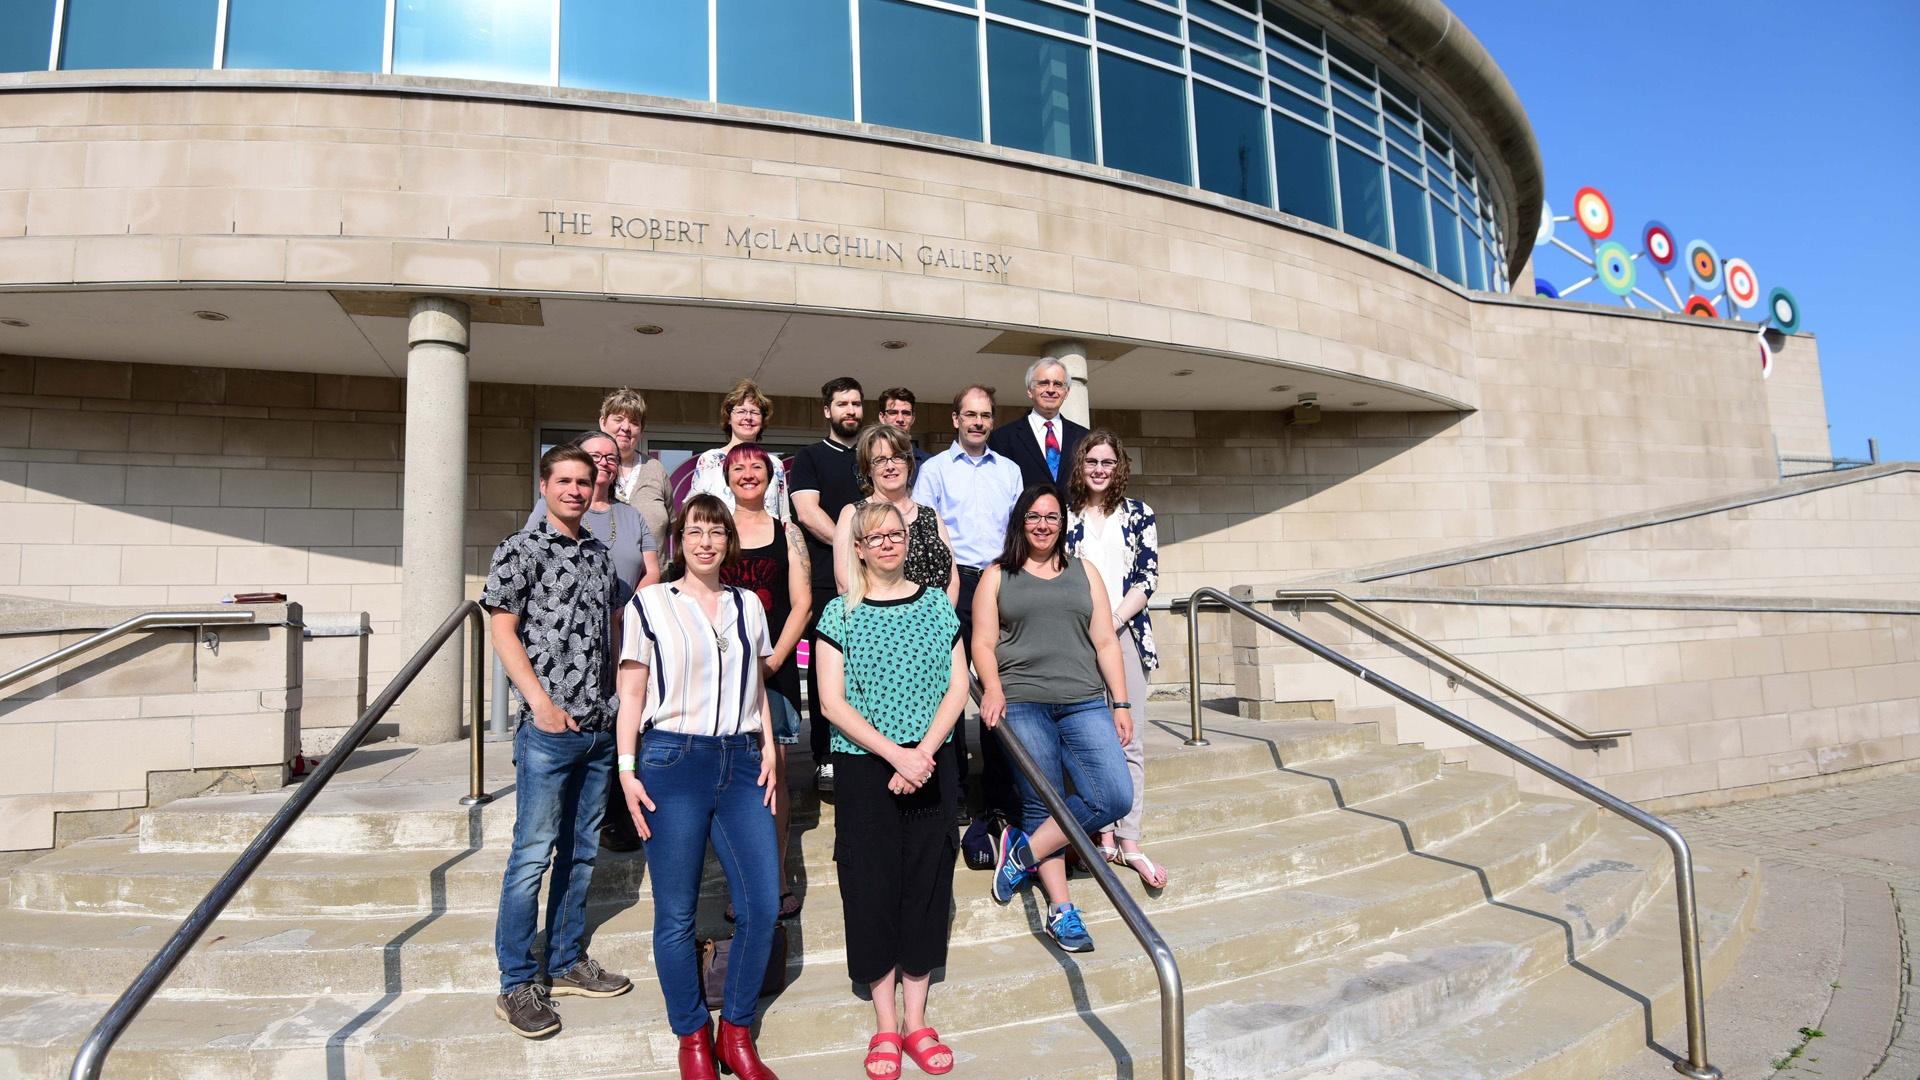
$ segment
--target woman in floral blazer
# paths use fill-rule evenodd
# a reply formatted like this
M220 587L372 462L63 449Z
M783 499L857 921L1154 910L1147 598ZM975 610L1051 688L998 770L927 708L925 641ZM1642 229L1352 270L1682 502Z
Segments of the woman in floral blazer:
M1095 566L1105 584L1122 649L1128 696L1138 716L1147 699L1146 672L1159 666L1146 605L1158 583L1158 538L1154 512L1145 502L1125 496L1130 473L1128 458L1117 434L1095 429L1077 443L1068 485L1069 521L1064 540L1068 553ZM1108 861L1134 869L1150 888L1164 887L1168 874L1140 849L1144 778L1143 723L1137 723L1125 753L1133 788L1133 802L1128 814L1100 835L1100 847Z

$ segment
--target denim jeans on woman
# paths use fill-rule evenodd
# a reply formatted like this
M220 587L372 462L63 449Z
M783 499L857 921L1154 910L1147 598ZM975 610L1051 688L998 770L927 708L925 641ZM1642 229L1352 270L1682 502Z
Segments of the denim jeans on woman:
M698 973L694 926L705 854L710 840L729 883L737 918L730 954L721 1015L728 1022L745 1028L754 1022L778 911L780 883L774 822L757 781L763 760L758 733L716 737L650 731L643 735L637 773L656 809L646 815L652 835L645 847L654 904L654 956L671 1027L677 1036L700 1032L710 1020Z
M1132 788L1122 747L1105 696L1067 704L1008 702L1004 723L1025 746L1042 775L1065 796L1069 813L1091 834L1127 813L1132 800ZM1030 834L1050 817L1038 793L1018 769L1014 770L1022 800L1022 829Z
M516 813L512 847L503 879L496 930L496 950L503 994L538 977L540 968L533 955L541 883L551 858L553 874L546 907L544 952L548 977L564 973L582 957L587 896L599 846L599 830L607 804L607 788L614 759L614 734L611 730L548 732L524 721L516 729L514 746Z

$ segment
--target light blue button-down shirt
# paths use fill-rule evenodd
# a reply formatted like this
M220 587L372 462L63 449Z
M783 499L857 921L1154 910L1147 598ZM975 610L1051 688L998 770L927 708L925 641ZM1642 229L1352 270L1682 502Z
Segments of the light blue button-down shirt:
M961 565L981 569L1001 555L1011 512L1023 489L1023 477L1019 465L989 449L978 457L972 457L956 442L950 449L932 457L921 466L913 490L914 501L934 508L950 532L954 559Z

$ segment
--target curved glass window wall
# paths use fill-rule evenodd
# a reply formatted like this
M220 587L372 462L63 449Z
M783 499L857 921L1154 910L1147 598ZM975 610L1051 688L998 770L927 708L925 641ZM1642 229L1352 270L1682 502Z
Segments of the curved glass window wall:
M0 71L162 67L216 67L392 72L610 90L752 106L899 127L1107 165L1269 207L1337 229L1411 259L1471 289L1507 288L1501 226L1475 161L1445 119L1365 54L1275 0L0 0L9 33L0 37Z

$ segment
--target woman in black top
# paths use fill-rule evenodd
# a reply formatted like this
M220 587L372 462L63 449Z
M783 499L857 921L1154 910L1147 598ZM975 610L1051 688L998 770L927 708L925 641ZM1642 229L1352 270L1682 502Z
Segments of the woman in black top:
M765 663L769 718L774 730L775 776L782 778L775 788L775 821L781 871L780 918L797 917L802 904L785 879L790 795L784 781L786 746L797 743L799 730L800 673L794 652L807 627L811 611L810 560L801 530L774 517L766 506L772 471L778 467L759 444L744 443L728 449L722 463L735 504L733 516L740 549L739 556L721 569L721 582L755 592L766 613L769 631L774 637L773 651Z
M893 505L907 526L908 547L902 574L908 582L945 593L950 603L958 602L959 578L947 529L935 509L913 502L910 483L914 467L913 446L903 431L881 423L863 430L856 442L856 475L864 498L849 505L838 517L834 547L835 573L839 593L846 594L850 585L854 557L852 536L854 517L859 510L872 503Z

